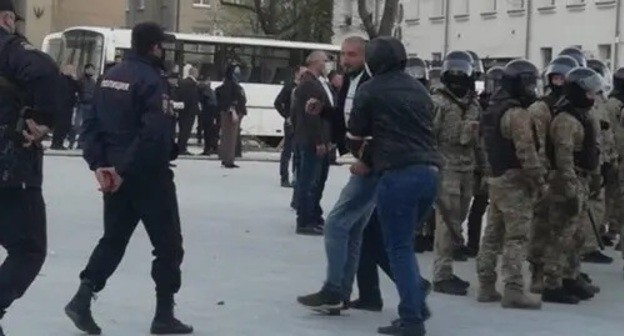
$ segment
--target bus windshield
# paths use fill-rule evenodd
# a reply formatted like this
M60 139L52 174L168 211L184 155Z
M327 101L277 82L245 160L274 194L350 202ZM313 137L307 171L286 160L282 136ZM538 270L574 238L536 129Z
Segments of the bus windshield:
M95 68L98 75L101 71L104 48L104 35L95 32L80 30L72 30L63 34L63 43L62 60L61 65L71 64L75 66L79 76L82 76L84 68L87 64L92 64Z

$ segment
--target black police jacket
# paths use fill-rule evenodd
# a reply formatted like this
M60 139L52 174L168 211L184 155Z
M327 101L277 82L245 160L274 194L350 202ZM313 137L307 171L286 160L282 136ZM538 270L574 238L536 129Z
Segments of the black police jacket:
M118 173L125 179L146 176L153 176L168 170L170 161L177 156L174 140L175 122L175 114L170 100L168 83L161 67L151 60L131 52L124 61L109 70L95 91L93 113L83 119L84 158L92 171L102 167L115 167Z
M367 53L367 62L373 74L372 78L360 86L354 99L354 104L349 122L349 138L372 138L372 160L375 171L380 172L393 169L398 169L416 164L441 166L441 158L435 146L432 131L433 102L427 90L421 83L404 72L405 65L399 57L402 46L394 45L386 40L373 40Z
M43 178L42 173L43 152L41 146L34 145L26 148L7 137L6 130L15 130L15 126L20 110L25 106L31 106L36 112L32 118L40 124L52 127L59 110L58 105L58 98L55 91L50 89L57 87L60 79L60 73L54 61L46 54L33 47L25 38L11 34L0 27L0 75L17 87L21 97L21 101L3 89L0 95L0 129L4 129L4 136L0 136L0 170L0 188L7 187L41 187ZM11 153L7 153L7 148L14 148ZM7 169L7 164L12 167Z

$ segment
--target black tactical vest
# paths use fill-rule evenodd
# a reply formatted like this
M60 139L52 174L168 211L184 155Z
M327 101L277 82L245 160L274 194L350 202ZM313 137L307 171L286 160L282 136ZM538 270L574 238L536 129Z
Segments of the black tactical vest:
M512 140L503 137L501 130L501 120L505 112L512 108L521 106L519 102L511 99L492 102L484 112L481 119L481 127L483 134L488 161L490 165L493 178L503 175L508 169L518 169L522 168L521 164L516 154L516 149Z
M573 110L572 106L567 103L555 110L555 115L562 113L568 113L581 123L584 131L584 137L581 151L574 151L574 163L576 167L586 171L593 171L597 169L599 165L599 160L600 152L597 140L597 136L595 126L589 117L585 114L579 113ZM554 146L550 134L547 137L547 154L553 168L557 170Z

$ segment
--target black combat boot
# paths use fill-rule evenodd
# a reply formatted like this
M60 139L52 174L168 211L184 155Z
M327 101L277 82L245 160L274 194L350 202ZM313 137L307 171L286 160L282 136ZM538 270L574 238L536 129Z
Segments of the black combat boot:
M461 279L454 275L449 279L445 280L436 282L433 285L433 291L436 292L446 294L459 296L463 296L467 295L467 289L470 285L470 283Z
M544 288L542 295L542 302L565 304L579 304L580 299L574 295L573 295L561 287L552 289L550 288Z
M587 263L606 264L610 264L614 262L613 258L606 255L605 255L599 251L595 251L588 253L581 256L581 261Z
M581 300L588 300L594 297L595 293L591 288L586 285L586 283L577 279L563 279L563 288L569 293L577 297Z
M94 320L91 311L91 300L96 298L91 282L87 280L83 280L80 285L79 289L75 295L65 308L65 313L72 321L78 329L89 335L101 335L101 329Z
M174 317L174 303L173 294L157 294L157 304L155 316L151 326L151 334L156 335L169 335L192 334L194 330L192 326L184 324Z

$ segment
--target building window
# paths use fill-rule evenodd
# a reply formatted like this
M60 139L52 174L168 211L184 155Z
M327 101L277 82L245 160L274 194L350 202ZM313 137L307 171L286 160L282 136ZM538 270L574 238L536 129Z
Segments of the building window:
M542 64L542 68L546 68L548 65L552 60L553 52L552 47L544 47L539 51L541 52Z
M469 14L469 0L460 0L453 3L457 5L457 7L455 10L455 16L468 16Z
M482 12L485 13L492 13L497 11L497 0L484 0L484 6Z
M435 18L442 18L445 16L446 10L445 6L446 2L447 1L440 0L436 0L438 1L434 1L433 8L432 17Z
M210 0L193 0L193 6L196 7L210 7ZM237 1L233 1L231 2L235 2Z
M404 0L404 5L405 21L407 25L415 25L419 23L420 17L420 12L421 0Z
M556 5L556 0L541 0L542 3L541 4L542 7L552 7Z
M144 10L146 6L145 1L146 0L140 0L139 3L139 7L138 5L139 10Z
M603 45L598 45L598 53L599 59L603 61L608 64L610 64L612 59L612 45L610 44L601 44Z
M519 10L524 10L526 1L524 0L508 0L509 8L510 11Z
M568 5L573 5L571 6L578 5L583 5L587 2L584 0L568 0Z

